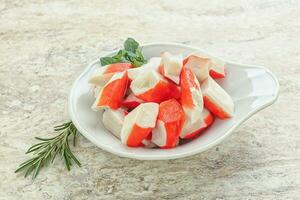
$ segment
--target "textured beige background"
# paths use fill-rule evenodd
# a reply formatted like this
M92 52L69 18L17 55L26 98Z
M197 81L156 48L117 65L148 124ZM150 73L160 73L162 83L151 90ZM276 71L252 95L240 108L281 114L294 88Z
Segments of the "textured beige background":
M112 0L100 1L20 1L0 0L0 177L0 199L166 199L300 199L300 93L300 1L279 0L267 1L258 0L244 1L225 0L221 1L178 0L152 1L131 0L121 1ZM27 158L24 151L35 142L34 136L52 135L52 126L68 119L67 108L67 96L72 83L90 61L99 58L102 54L120 46L127 36L132 36L143 42L168 41L194 45L227 59L244 63L266 65L278 76L281 87L281 93L277 103L256 115L245 123L225 142L201 154L183 159L167 161L139 161L117 157L101 150L80 136L78 147L74 150L83 164L82 168L75 167L69 174L59 159L52 167L44 170L34 182L14 173L16 166Z

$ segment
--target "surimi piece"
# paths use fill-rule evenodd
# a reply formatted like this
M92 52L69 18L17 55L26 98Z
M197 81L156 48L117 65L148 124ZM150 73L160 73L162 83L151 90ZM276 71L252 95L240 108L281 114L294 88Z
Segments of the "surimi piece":
M199 118L193 123L191 123L190 116L187 115L186 118L187 118L184 124L183 129L180 135L181 138L184 139L189 139L194 137L201 133L204 130L213 123L214 119L213 115L206 109L204 108L202 113L200 114L200 118Z
M137 68L133 68L128 70L128 76L130 80L133 80L139 76L139 75L145 73L143 72L152 71L150 70L158 71L159 66L161 62L161 58L159 57L153 57L149 59L147 63Z
M115 64L110 64L96 69L94 73L91 78L90 77L89 83L102 87L111 79L114 74L118 72L122 72L127 70L133 67L131 63L113 63Z
M118 138L120 138L122 126L123 126L124 119L126 111L127 110L125 110L121 108L115 110L108 108L104 111L103 115L102 120L104 127Z
M121 132L121 141L128 146L132 147L139 146L141 145L143 140L147 138L150 133L155 126L159 108L159 105L156 103L142 103L132 111L125 116L124 123Z
M153 129L152 134L152 142L162 148L171 148L176 146L178 142L180 133L182 129L183 124L185 120L185 114L180 104L175 99L171 99L160 103L159 107L159 111L157 120L157 124L155 128Z
M234 104L232 99L226 91L220 86L211 78L210 77L206 80L205 80L201 86L204 102L205 107L211 111L214 115L221 119L226 119L232 117L234 113Z
M211 60L209 68L209 74L213 79L224 78L225 76L225 61L221 59L211 55L206 54L202 52L195 52L197 53L192 53L201 57L206 57L210 59Z
M141 99L146 102L154 102L159 103L165 100L172 98L176 95L178 96L179 92L175 91L179 89L174 84L165 79L157 72L152 70L144 73L140 75L135 79L131 82L130 88L134 94L135 95L140 99Z
M183 58L181 54L177 55L173 55L168 52L163 52L161 55L162 59L161 60L161 64L159 68L160 73L177 84L179 84L180 79L180 75L183 65Z
M128 79L127 72L125 72L127 71L114 74L108 83L106 83L104 87L101 90L93 106L91 107L95 110L97 110L103 108L107 108L116 109L120 107L127 89Z
M221 59L213 57L214 58L211 58L210 72L210 76L215 79L222 78L226 77L225 76L225 62Z
M206 57L202 57L195 54L191 54L193 55L190 55L186 58L185 59L183 63L184 63L184 67L191 69L199 81L200 83L206 79L209 75L209 71L211 63L211 61L210 59Z
M181 94L181 104L186 114L188 114L190 117L191 122L193 123L198 120L200 116L199 113L201 113L203 109L203 100L202 93L200 87L200 85L197 79L193 73L191 69L184 67L182 70L180 78Z
M123 106L129 109L133 109L140 105L142 102L143 104L143 101L135 96L133 93L130 93L125 99L122 103L122 107Z

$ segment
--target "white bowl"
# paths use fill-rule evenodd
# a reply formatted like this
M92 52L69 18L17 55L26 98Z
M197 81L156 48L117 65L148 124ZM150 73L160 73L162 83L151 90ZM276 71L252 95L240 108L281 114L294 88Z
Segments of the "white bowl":
M209 128L200 136L173 149L149 149L141 147L137 148L131 148L126 146L104 128L101 123L102 119L101 113L92 111L90 106L94 103L94 98L88 80L95 68L102 66L98 60L91 63L76 80L73 85L69 97L69 110L70 116L73 122L82 135L99 147L104 150L120 156L143 160L159 160L180 158L196 154L204 151L216 145L230 135L235 129L252 115L275 102L279 93L279 86L277 78L267 69L261 66L245 65L232 62L226 62L226 77L218 81L223 88L228 92L233 99L235 104L235 114L233 118L223 121L217 119L210 128ZM178 44L158 43L154 44L143 45L142 51L146 58L157 56L163 51L168 51L172 53L181 53L185 55L196 51L209 54L194 47ZM116 51L110 53L109 55L116 53Z

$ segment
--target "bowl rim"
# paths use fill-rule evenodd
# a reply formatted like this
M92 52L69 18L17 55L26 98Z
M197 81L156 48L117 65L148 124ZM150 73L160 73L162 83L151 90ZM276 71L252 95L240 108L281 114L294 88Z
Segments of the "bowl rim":
M231 64L235 67L243 67L264 69L267 73L271 76L275 83L275 89L273 98L269 101L257 107L249 112L229 129L220 137L219 137L212 142L200 148L196 148L189 151L173 154L161 154L160 156L154 155L145 156L145 155L136 154L125 152L120 151L106 145L101 145L101 142L95 142L95 140L80 124L76 119L72 101L74 93L76 86L82 77L84 77L89 71L92 66L99 62L99 59L91 62L79 76L75 80L72 85L68 98L68 109L70 117L72 121L80 133L96 146L106 151L122 157L131 158L141 160L162 160L175 159L189 156L205 151L214 146L218 144L229 136L230 136L232 132L253 115L263 109L271 105L278 99L279 93L279 83L275 75L267 68L262 66L254 65L248 65L231 61L225 60L226 63ZM145 47L158 46L170 46L179 47L205 53L207 55L212 55L213 57L220 58L210 53L199 48L188 45L180 44L176 43L160 42L156 43L150 43L142 45L141 44L141 48ZM111 51L105 54L104 56L110 55L118 51L118 50Z

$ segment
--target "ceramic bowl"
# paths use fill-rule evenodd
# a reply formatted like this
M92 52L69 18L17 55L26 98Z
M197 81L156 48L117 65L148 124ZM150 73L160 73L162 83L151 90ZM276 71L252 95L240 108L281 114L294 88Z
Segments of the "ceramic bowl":
M141 147L137 148L126 147L123 143L104 128L101 122L102 118L101 112L96 112L92 111L91 106L94 101L93 93L89 84L88 80L95 69L101 66L99 60L91 63L75 81L70 92L69 99L69 111L71 119L81 134L97 146L106 151L110 152L119 156L143 160L160 160L180 158L196 154L204 151L216 145L229 136L240 125L251 116L275 102L278 96L279 90L279 86L277 78L267 68L260 66L247 65L226 61L225 67L226 69L226 77L217 81L230 95L233 99L235 104L235 113L233 118L223 121L217 119L210 128L198 137L184 143L172 149L149 149ZM195 51L208 55L210 54L197 48L179 44L161 43L142 45L142 51L146 58L157 56L163 51L168 51L172 53L182 53L184 56ZM105 56L114 54L117 52L112 52Z

